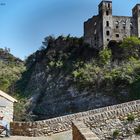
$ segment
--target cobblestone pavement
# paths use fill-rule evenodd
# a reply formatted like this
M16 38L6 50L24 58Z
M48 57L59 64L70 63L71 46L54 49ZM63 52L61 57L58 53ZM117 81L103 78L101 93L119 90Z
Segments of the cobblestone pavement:
M53 135L49 137L31 137L17 136L12 136L8 138L5 137L1 138L0 139L1 140L72 140L72 132L70 131L66 132L65 132Z

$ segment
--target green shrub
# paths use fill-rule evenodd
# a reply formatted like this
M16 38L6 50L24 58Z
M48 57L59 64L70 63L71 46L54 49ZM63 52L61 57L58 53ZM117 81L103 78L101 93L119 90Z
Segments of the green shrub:
M115 130L113 133L113 137L116 138L118 137L120 132L118 131L120 130Z
M99 57L102 65L103 64L104 65L105 64L109 64L110 60L111 60L112 54L110 49L105 49L99 52Z
M140 124L138 127L134 129L135 134L140 135Z
M124 59L129 59L131 57L138 58L139 57L140 45L140 41L138 37L128 37L126 38L125 38L120 46L120 48L124 49L123 50L122 54Z
M134 121L135 117L133 114L129 114L127 117L127 120L131 122Z

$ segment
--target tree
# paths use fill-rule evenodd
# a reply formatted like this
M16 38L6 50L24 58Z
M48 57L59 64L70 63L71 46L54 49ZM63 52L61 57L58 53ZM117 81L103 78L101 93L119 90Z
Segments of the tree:
M112 54L110 49L107 48L99 52L99 55L101 63L101 64L105 65L103 64L109 64L109 63L111 59Z
M125 38L120 46L120 49L121 47L123 49L123 53L122 54L124 59L128 59L132 57L137 58L140 56L140 42L139 38L135 37L127 37L129 38Z

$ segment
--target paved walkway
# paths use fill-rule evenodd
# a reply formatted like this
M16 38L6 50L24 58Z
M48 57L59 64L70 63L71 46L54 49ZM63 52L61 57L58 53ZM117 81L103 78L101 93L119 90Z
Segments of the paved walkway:
M3 137L5 138L0 138L0 140L72 140L72 132L70 131L66 132L65 132L53 135L49 137L31 137L17 136L12 136L8 138Z

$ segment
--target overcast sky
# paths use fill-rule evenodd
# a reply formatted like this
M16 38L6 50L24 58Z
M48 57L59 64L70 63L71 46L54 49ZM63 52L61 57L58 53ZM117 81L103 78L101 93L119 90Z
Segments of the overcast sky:
M83 35L83 22L94 15L96 15L98 11L97 7L101 0L0 0L0 47L7 47L11 49L11 53L18 57L23 59L30 54L37 50L42 44L41 43L46 36L51 35L57 36L60 35L66 35L71 34L71 36L77 36L79 37ZM140 3L140 0L113 0L113 15L118 15L131 16L131 10L136 3Z

